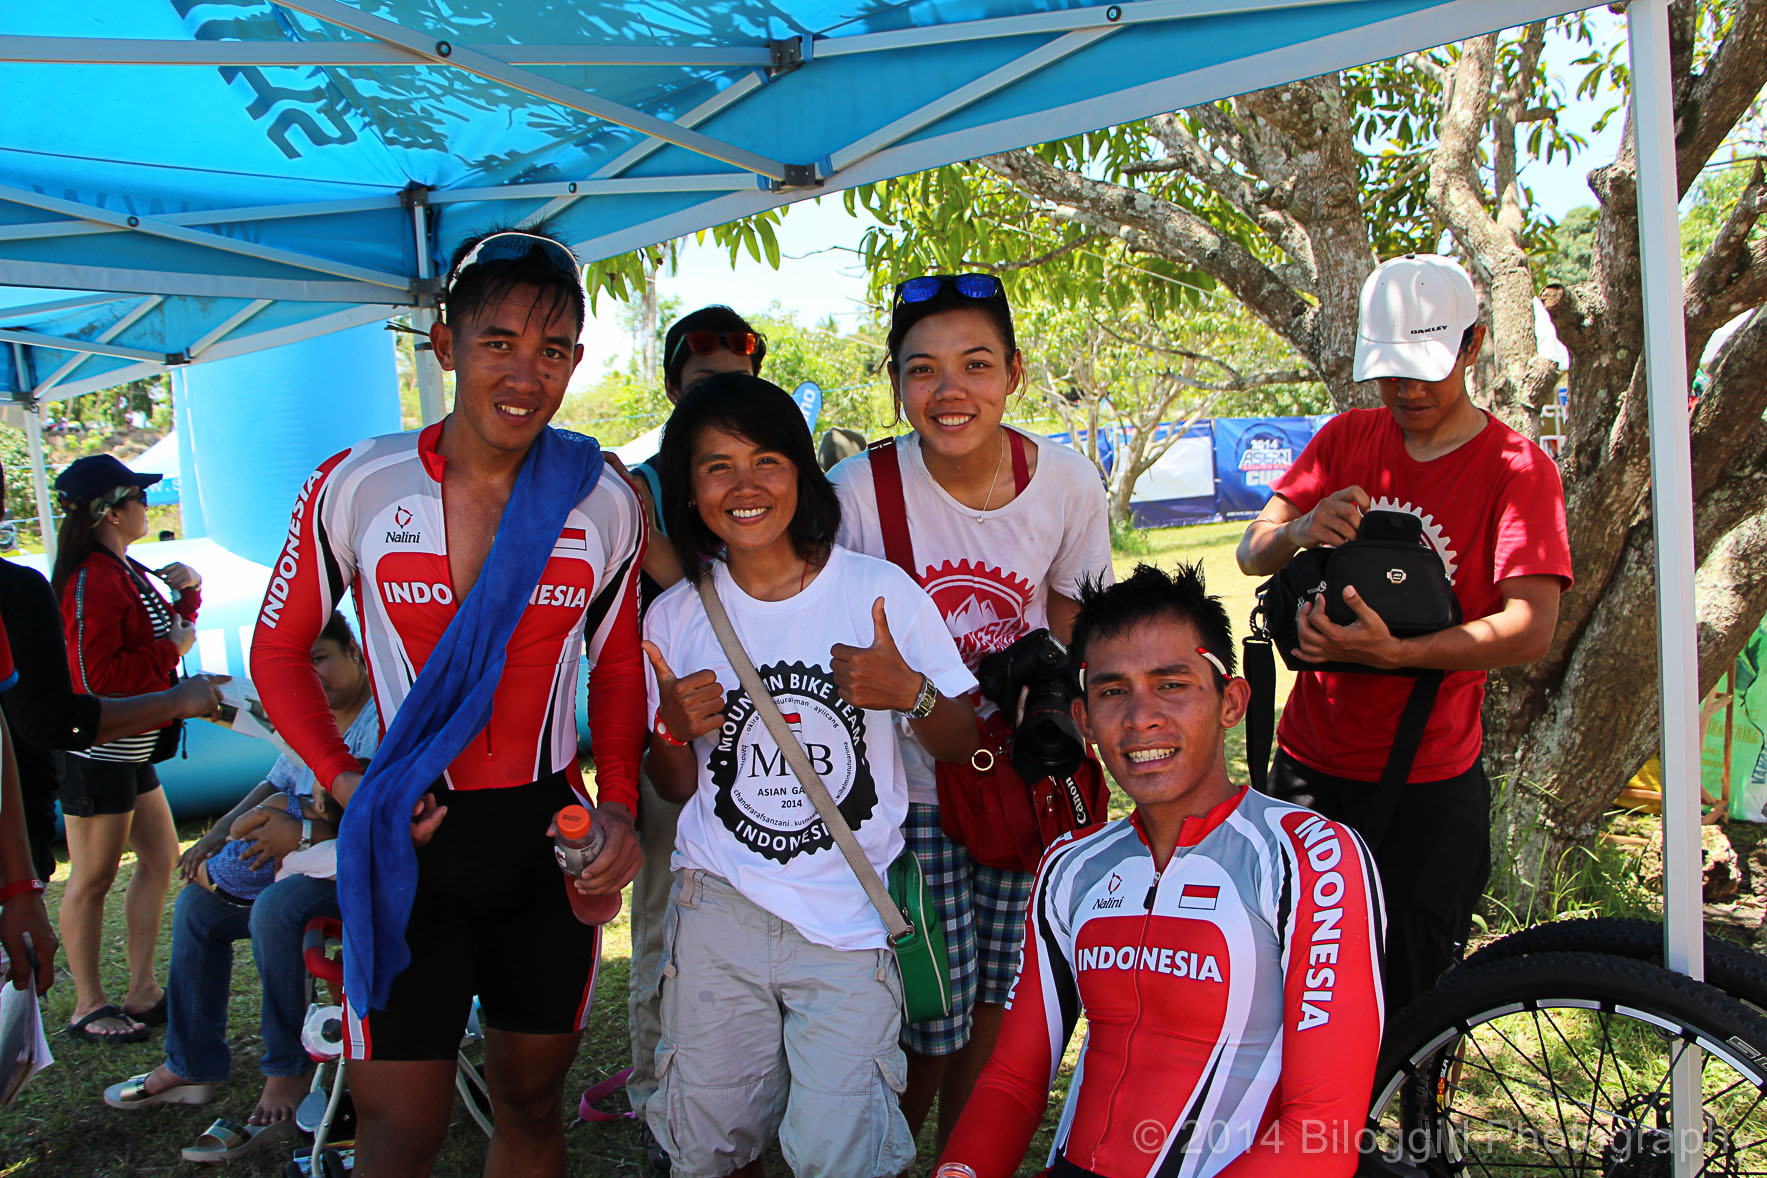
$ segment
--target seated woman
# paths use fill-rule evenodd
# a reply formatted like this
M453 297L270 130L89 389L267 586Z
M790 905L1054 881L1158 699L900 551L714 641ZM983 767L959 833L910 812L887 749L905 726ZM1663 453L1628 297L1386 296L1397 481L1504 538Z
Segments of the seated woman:
M914 1160L914 1144L897 1103L906 1065L898 1041L903 993L882 920L796 780L725 656L695 588L709 577L750 657L847 820L870 865L881 875L901 852L908 792L893 725L903 713L933 756L963 758L974 749L973 711L962 695L975 684L930 598L899 568L833 545L841 508L818 464L801 411L781 389L752 375L726 372L683 394L666 428L659 460L668 535L687 577L656 600L644 623L655 726L647 766L660 797L683 803L671 862L676 874L666 926L656 1093L646 1104L646 1118L680 1175L708 1178L759 1171L759 1153L776 1132L798 1178L893 1176Z
M124 1110L162 1104L206 1104L230 1071L231 1058L225 1036L234 942L249 937L262 983L263 1090L244 1127L218 1122L202 1143L185 1151L186 1160L218 1160L288 1133L311 1065L299 1039L306 1006L301 944L306 923L318 916L338 916L335 878L276 872L284 857L335 837L335 818L314 802L314 775L289 754L283 754L256 788L184 854L178 867L187 884L177 896L168 991L167 1058L158 1068L107 1088L105 1103ZM352 752L363 759L372 755L381 734L361 651L342 614L335 612L312 648L312 659L339 728Z

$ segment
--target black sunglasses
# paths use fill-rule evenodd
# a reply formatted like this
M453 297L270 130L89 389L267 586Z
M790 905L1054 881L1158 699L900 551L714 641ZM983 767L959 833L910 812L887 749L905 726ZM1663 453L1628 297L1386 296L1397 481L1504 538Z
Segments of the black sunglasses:
M581 287L582 276L577 259L565 246L549 238L520 231L506 231L489 235L474 246L451 272L443 289L444 298L451 291L465 273L474 265L496 262L521 260L536 252Z
M961 297L976 300L985 300L1004 296L1002 284L995 275L967 273L959 275L939 274L913 278L896 285L893 302L895 306L925 302L934 298L948 288Z

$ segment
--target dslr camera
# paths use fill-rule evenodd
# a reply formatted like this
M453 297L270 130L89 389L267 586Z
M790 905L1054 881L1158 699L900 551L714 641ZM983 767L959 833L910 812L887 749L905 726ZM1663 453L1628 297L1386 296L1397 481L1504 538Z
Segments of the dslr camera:
M1040 628L1020 637L1008 648L983 657L976 670L982 693L996 704L1007 721L1018 715L1021 691L1024 695L1023 715L1013 727L1008 758L1015 772L1027 783L1068 777L1078 769L1085 755L1085 745L1069 707L1080 694L1067 649L1047 628Z

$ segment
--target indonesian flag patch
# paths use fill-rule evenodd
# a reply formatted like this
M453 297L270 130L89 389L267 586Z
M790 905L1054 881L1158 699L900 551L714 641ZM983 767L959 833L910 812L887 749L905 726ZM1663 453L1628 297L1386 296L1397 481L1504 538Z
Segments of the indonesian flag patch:
M1217 906L1219 887L1214 885L1186 884L1181 890L1177 902L1180 908L1214 910Z

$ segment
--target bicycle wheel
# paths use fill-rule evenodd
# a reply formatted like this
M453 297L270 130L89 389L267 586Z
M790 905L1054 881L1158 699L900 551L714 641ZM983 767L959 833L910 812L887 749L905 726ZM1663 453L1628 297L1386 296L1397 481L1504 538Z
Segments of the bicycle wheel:
M1664 965L1662 922L1622 918L1587 918L1546 923L1513 933L1481 948L1465 961L1468 966L1527 953L1552 952L1604 953ZM1722 937L1704 935L1704 981L1767 1015L1767 958Z
M1492 960L1458 968L1387 1027L1371 1109L1364 1172L1418 1172L1434 1175L1602 1175L1611 1178L1668 1178L1674 1154L1669 1111L1671 1067L1697 1049L1704 1100L1703 1124L1689 1141L1703 1159L1701 1175L1767 1174L1767 1021L1717 990L1647 962L1595 954L1541 953Z

